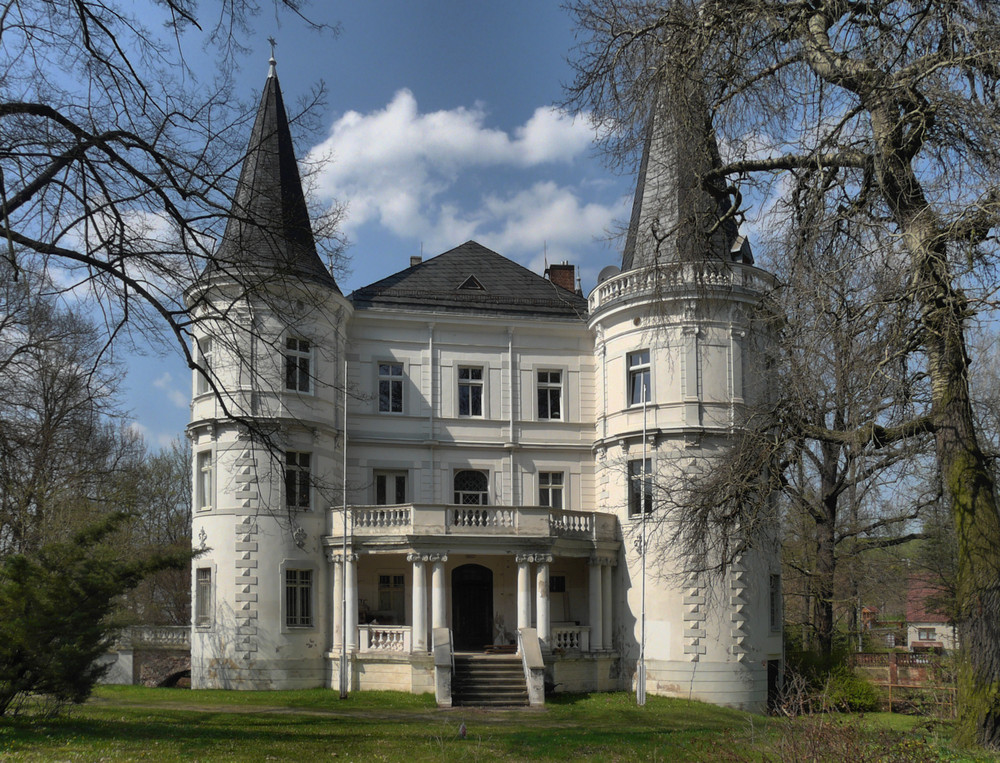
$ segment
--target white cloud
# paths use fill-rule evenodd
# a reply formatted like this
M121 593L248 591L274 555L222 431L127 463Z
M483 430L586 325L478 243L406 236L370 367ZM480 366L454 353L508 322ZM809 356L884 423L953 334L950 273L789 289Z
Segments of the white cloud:
M153 386L165 392L168 398L173 404L176 407L183 409L189 407L189 400L188 396L173 386L173 377L169 372L165 372L153 382Z
M604 206L582 200L578 188L561 186L546 177L546 166L568 166L591 147L594 133L585 115L575 119L552 107L538 108L525 123L509 133L486 125L487 115L481 104L422 114L412 92L400 89L385 108L366 114L348 111L331 126L328 137L310 151L307 161L319 166L314 187L321 197L348 202L347 233L369 223L379 224L399 237L418 239L434 252L474 238L507 254L541 252L543 246L566 249L600 236L621 211L618 205ZM513 172L525 176L516 183L527 191L505 191L493 180L499 175Z

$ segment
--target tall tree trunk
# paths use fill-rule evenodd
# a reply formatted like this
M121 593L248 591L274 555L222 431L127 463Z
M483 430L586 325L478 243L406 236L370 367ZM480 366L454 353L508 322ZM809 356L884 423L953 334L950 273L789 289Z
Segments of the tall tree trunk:
M950 271L945 241L939 222L925 198L910 163L897 152L884 154L884 165L880 167L883 190L902 231L905 245L914 261L915 283L920 305L932 399L932 414L935 424L937 457L946 494L950 501L955 528L958 559L957 586L961 659L959 663L959 735L961 742L1000 750L1000 525L995 486L989 466L977 440L969 388L969 361L964 337L967 304ZM872 111L876 137L892 121L877 109Z

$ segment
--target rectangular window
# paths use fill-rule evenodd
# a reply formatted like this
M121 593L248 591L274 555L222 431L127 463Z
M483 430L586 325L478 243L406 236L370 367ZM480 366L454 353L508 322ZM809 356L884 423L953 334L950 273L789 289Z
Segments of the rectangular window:
M375 505L403 504L407 502L406 490L407 476L406 472L375 472L374 476L375 490Z
M643 350L628 354L628 405L638 405L651 400L650 377L650 350Z
M198 339L196 344L197 354L196 360L201 368L195 371L196 377L196 381L195 390L198 395L208 393L211 389L207 375L211 372L213 356L213 342L211 337L203 337Z
M918 641L932 641L936 640L936 628L919 628L918 631Z
M483 416L483 367L465 367L459 366L458 371L458 410L460 416Z
M195 502L197 510L203 511L212 509L213 487L213 460L211 451L202 451L197 454L196 458L195 493Z
M770 631L777 631L781 630L783 621L783 617L781 595L781 575L774 574L770 576L769 596L770 612Z
M549 583L549 589L550 593L566 593L566 579L564 575L551 575Z
M286 505L289 509L306 510L310 508L311 464L311 454L304 452L285 452L285 489Z
M288 569L285 572L285 610L286 626L291 627L312 627L312 570Z
M645 513L651 513L653 508L652 491L652 480L651 459L644 460L633 460L628 462L629 494L629 516L641 516L640 506L644 506ZM645 479L642 478L645 471Z
M310 378L311 352L311 346L309 340L287 337L285 347L285 358L286 390L302 392L309 392L311 384Z
M403 365L399 363L378 363L378 372L379 412L403 413Z
M379 574L378 579L378 610L382 621L388 620L388 624L401 624L404 619L404 612L405 590L403 574Z
M195 591L195 626L209 626L212 621L212 568L197 568L195 578L196 582Z
M562 418L561 409L561 399L562 387L560 371L538 371L537 376L538 418L556 420Z
M539 472L539 505L559 509L563 508L563 472Z

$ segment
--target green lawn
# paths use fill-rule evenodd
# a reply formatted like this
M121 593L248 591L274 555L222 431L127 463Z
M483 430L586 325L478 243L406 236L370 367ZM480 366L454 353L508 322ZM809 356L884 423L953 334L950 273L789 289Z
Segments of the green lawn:
M0 719L0 760L32 761L121 760L189 761L322 760L404 761L571 760L630 761L745 761L828 760L843 763L858 761L997 760L960 754L949 745L950 727L901 716L837 716L791 721L765 718L692 702L651 697L645 708L637 708L630 694L563 695L540 710L487 711L472 709L437 710L431 697L375 692L355 694L343 702L332 691L239 692L103 687L84 705L52 720ZM468 729L464 740L457 735L463 721Z

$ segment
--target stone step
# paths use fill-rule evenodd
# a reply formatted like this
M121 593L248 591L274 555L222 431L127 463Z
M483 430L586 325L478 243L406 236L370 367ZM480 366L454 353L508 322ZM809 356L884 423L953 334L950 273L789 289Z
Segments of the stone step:
M521 660L517 656L471 655L455 655L455 671L452 678L452 696L454 704L462 706L528 706L528 697Z

